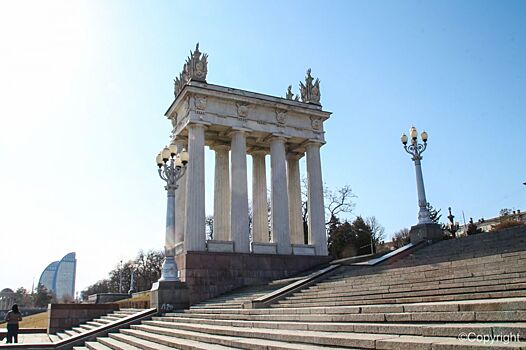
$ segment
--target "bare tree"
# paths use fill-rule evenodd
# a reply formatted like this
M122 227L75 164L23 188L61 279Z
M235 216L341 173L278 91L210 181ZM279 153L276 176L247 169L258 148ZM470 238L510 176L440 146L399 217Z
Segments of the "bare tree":
M366 217L365 222L369 227L371 231L373 241L375 246L383 241L385 237L385 228L380 224L375 216Z
M410 230L407 228L403 228L395 233L392 239L393 244L395 248L399 248L409 243L410 241Z
M324 193L326 217L326 225L329 224L332 217L337 217L344 213L351 213L355 206L353 199L357 197L352 191L350 185L346 185L342 187L332 190L331 190L326 187L324 189Z
M343 213L347 214L351 213L355 206L353 199L358 197L352 192L350 185L346 185L331 191L326 185L324 188L325 216L325 226L328 233L332 218L336 218ZM302 217L303 221L305 244L308 240L308 179L304 177L302 180L301 194L302 202Z

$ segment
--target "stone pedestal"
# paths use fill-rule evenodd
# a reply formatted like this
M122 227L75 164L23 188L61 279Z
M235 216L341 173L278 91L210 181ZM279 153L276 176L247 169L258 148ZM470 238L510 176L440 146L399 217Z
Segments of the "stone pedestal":
M411 243L415 244L423 240L428 241L433 241L433 242L442 240L443 236L443 232L440 225L432 223L433 224L419 224L411 227L410 234L410 239Z
M178 281L160 281L153 284L150 295L150 304L152 308L157 308L158 311L165 312L170 312L174 310L189 309L189 291L186 283Z

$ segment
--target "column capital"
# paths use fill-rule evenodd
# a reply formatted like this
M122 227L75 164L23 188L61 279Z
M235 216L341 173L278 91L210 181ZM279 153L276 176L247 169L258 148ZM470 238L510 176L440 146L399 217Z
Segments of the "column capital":
M301 159L304 155L304 153L290 152L289 154L288 152L286 156L287 160L297 160Z
M197 128L201 128L205 129L209 127L211 124L211 123L200 121L193 121L187 125L187 128L193 127Z
M304 144L306 148L315 146L316 147L320 148L321 146L325 144L324 142L319 140L315 140L309 139Z
M253 130L248 128L238 127L232 127L230 133L230 134L239 133L239 132L244 133L252 132Z
M281 140L285 142L286 140L290 138L291 137L283 134L272 134L268 136L267 139L271 141L277 140Z
M265 150L260 148L255 148L257 149L252 149L247 153L253 156L264 156L268 154L269 153Z
M209 146L210 149L214 151L229 151L230 149L230 145L226 144L221 144L217 143L219 144L214 144Z

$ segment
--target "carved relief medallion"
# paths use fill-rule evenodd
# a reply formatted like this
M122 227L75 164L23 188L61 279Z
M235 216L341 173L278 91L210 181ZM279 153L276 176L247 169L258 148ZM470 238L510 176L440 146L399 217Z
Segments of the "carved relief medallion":
M237 112L239 117L246 118L248 115L249 108L248 104L236 104L237 108Z
M287 117L287 111L285 110L278 110L280 109L276 110L276 120L278 124L283 125L285 124Z
M194 102L195 108L202 111L206 109L207 105L207 98L205 97L196 96L194 100Z
M322 124L322 123L321 119L317 118L311 118L311 125L314 130L321 130Z

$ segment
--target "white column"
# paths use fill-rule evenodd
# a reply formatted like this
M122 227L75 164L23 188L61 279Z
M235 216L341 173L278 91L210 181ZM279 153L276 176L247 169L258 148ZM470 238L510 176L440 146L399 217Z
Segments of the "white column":
M265 151L252 151L252 162L253 166L252 175L252 195L253 227L252 231L253 235L253 241L267 243L270 241L269 234L268 219L267 196L266 174Z
M231 239L230 226L230 180L229 157L229 145L216 145L212 148L215 152L215 166L214 189L214 231L213 240L219 240L226 241Z
M249 244L249 229L248 206L247 179L246 144L246 140L245 131L237 130L232 132L231 147L231 235L234 245L235 252L247 253L250 251Z
M178 188L175 192L175 201L176 199L175 208L175 243L176 245L184 241L185 212L186 206L186 173L183 178L178 182ZM184 149L188 150L187 149L187 145L185 140L176 140L175 142L180 152Z
M287 187L285 141L284 137L274 137L271 141L270 145L271 155L271 198L272 230L273 242L277 242L277 250L278 254L292 254L292 248L290 243L289 228L288 196Z
M186 181L186 203L185 238L185 251L205 251L205 188L204 175L205 171L204 164L204 136L205 126L200 124L189 124L188 129L189 161L187 166Z
M301 208L302 203L301 200L301 182L300 175L299 160L303 155L295 153L297 154L289 154L287 157L288 198L289 202L289 222L291 241L292 244L304 244L304 232Z
M306 145L307 163L308 189L308 213L309 243L315 245L316 255L328 255L325 227L324 201L320 154L321 143L312 142Z

